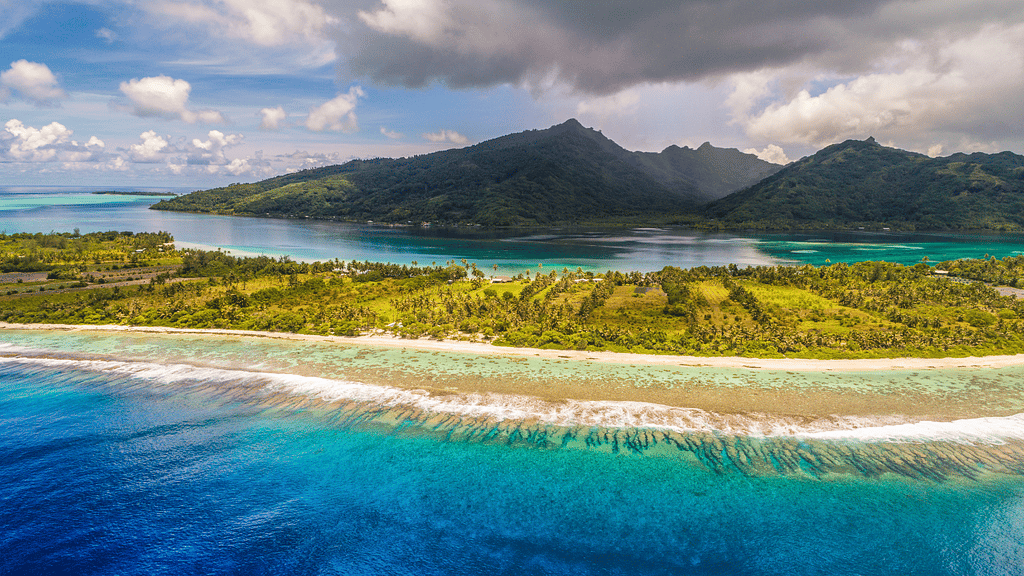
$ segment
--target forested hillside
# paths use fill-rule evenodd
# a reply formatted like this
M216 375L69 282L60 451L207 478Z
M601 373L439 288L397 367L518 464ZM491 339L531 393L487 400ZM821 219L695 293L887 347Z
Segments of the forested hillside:
M972 229L1019 230L1024 226L1024 157L1008 152L993 154L958 154L937 158L882 146L872 139L864 141L851 140L831 146L791 164L756 185L708 205L703 212L709 225L729 228L806 229L867 227L912 230Z
M756 181L780 167L734 150L718 150L708 144L698 149L671 147L660 154L629 152L594 130L571 120L552 128L509 135L466 148L444 151L410 158L362 160L279 177L252 184L238 184L188 195L154 204L155 209L278 217L308 217L326 219L404 223L478 224L485 226L516 226L603 223L666 222L693 211L698 205Z

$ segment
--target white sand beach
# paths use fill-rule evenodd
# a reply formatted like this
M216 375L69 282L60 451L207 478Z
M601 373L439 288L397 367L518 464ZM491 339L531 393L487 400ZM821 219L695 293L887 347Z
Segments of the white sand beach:
M487 343L455 340L407 339L385 334L345 337L257 331L104 325L18 324L0 322L0 329L15 330L47 330L133 332L164 334L197 334L313 341L366 346L401 347L414 349L486 355L525 356L593 362L658 366L672 366L734 368L795 371L868 371L964 368L994 368L1024 365L1024 354L975 357L848 359L831 359L827 360L792 358L705 357L653 354L641 354L600 351L557 350L498 346Z

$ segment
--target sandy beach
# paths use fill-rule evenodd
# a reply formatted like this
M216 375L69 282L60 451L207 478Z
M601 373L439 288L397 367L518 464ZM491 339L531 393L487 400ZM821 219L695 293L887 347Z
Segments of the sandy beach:
M1024 412L1024 386L1020 386L1024 355L934 359L811 360L655 355L500 347L478 342L401 339L385 335L344 337L230 330L98 325L0 324L12 343L65 334L71 339L43 344L71 354L48 357L74 363L78 357L106 362L101 370L152 370L196 374L208 369L216 373L214 380L250 374L281 384L273 402L290 405L312 400L359 411L378 406L399 406L427 422L440 413L458 419L595 425L613 428L652 427L676 430L727 430L746 434L820 432L923 422L949 422L966 419L999 418L998 427L1020 428L1016 416Z
M867 371L941 369L958 368L996 368L1012 366L1024 366L1024 354L975 357L849 359L833 359L827 360L792 358L771 359L740 357L706 357L597 351L556 350L497 346L487 343L454 340L408 339L382 334L349 337L219 329L198 329L109 325L18 324L0 322L0 329L15 330L46 330L130 332L162 334L197 334L280 339L299 341L331 342L350 345L387 347L486 355L531 357L634 365L733 368L741 368L761 370L862 372Z

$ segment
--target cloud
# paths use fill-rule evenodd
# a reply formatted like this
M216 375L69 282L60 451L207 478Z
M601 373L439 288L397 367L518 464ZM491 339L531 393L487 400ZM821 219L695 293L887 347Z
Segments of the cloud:
M979 29L985 22L1019 22L1023 16L1019 2L1008 0L964 0L953 6L946 0L818 0L735 0L721 1L637 0L626 5L618 0L555 2L540 0L382 0L376 7L356 10L356 18L335 29L341 53L349 56L348 67L357 75L366 75L384 83L418 87L437 81L456 87L530 84L535 87L550 79L587 93L608 94L639 84L716 79L735 73L814 62L815 66L850 73L861 73L905 39L923 39L938 35L956 39ZM365 2L331 2L336 14L343 15Z
M192 111L188 107L191 86L187 81L160 75L160 76L135 79L120 84L120 90L127 96L134 106L132 113L145 118L155 116L174 119L180 119L190 124L198 122L213 123L221 123L226 122L220 112L213 110Z
M206 142L198 139L193 139L187 148L188 150L187 165L224 165L231 164L223 152L227 148L240 144L244 137L240 134L233 134L227 135L217 130L212 130L208 133Z
M989 25L972 36L951 42L906 43L888 58L896 61L895 70L866 73L850 79L836 79L822 75L797 85L795 93L790 95L778 87L785 73L762 74L756 79L741 79L731 100L736 120L751 138L821 146L846 139L873 136L919 150L940 149L944 146L961 149L987 149L994 140L1020 138L1024 125L1018 110L1008 103L1017 101L1024 90L1024 23L1015 26ZM770 99L767 105L757 105L766 96Z
M37 162L48 161L56 159L57 150L56 145L68 142L73 132L60 123L54 122L40 129L24 125L20 120L12 119L7 122L4 127L7 134L4 144L9 146L5 154L9 159L26 162Z
M438 83L455 89L508 85L527 88L535 94L556 93L576 100L576 115L599 121L627 115L650 115L635 99L634 90L676 85L735 86L727 105L744 113L733 116L737 126L761 147L770 142L816 146L841 138L887 133L924 150L938 142L957 149L1007 140L1024 143L1018 100L1024 91L1024 74L1019 66L1024 40L1016 31L1024 22L1024 5L1016 0L829 0L810 2L803 0L637 0L626 5L617 0L550 2L542 0L382 0L372 3L336 0L326 5L340 18L358 8L334 33L346 61L340 67L343 75L366 77L389 86L422 87Z
M22 0L0 0L0 13L3 17L0 21L0 38L2 38L9 32L16 29L37 10L38 6L33 3Z
M357 104L358 98L366 96L360 86L354 86L345 94L340 94L335 98L314 109L310 110L305 125L309 130L317 132L328 130L342 132L355 132L359 130L357 119L354 111Z
M166 0L141 3L143 8L156 15L170 19L208 26L220 34L242 39L263 46L278 46L290 43L322 40L326 28L336 22L319 3L302 0L220 0L215 2L177 1Z
M431 142L438 143L450 143L463 145L468 144L469 139L455 131L445 130L443 129L435 133L423 133L422 137Z
M279 154L275 158L278 162L282 162L288 166L286 171L293 172L303 169L340 164L349 159L336 152L310 152L301 150L286 154Z
M46 165L32 168L37 173L85 174L83 171L133 172L137 174L169 174L192 178L231 174L235 176L248 175L262 178L283 172L286 168L310 159L310 154L300 158L288 158L284 167L276 167L258 151L250 155L232 158L226 154L229 149L243 143L242 134L226 134L218 130L210 130L204 139L176 137L158 134L154 129L140 134L137 143L108 152L106 143L94 135L84 142L76 141L72 130L60 123L54 122L40 128L29 126L14 118L0 127L0 164L19 164L38 163ZM323 156L321 160L331 160L338 156Z
M106 158L104 142L93 135L84 145L72 139L73 131L58 122L53 122L41 128L27 126L19 120L11 119L4 124L4 132L0 132L0 144L3 148L0 152L0 161L9 162L96 162Z
M236 158L223 168L227 171L236 176L251 172L253 167L249 164L248 160Z
M612 116L620 116L633 114L637 112L641 98L639 92L630 88L614 94L583 100L576 105L576 116L595 116L599 118L606 118Z
M287 115L286 111L280 106L273 108L264 108L259 111L262 118L260 128L266 130L278 130L282 127L282 122L286 119Z
M760 150L753 148L743 150L744 153L756 155L759 159L768 162L783 165L787 164L791 162L783 149L777 145L773 144L769 144L764 149Z
M54 105L57 101L67 98L65 91L61 89L55 76L45 64L32 62L22 59L12 63L10 69L0 73L0 86L8 95L12 90L17 92L20 97L37 105L47 106Z
M163 162L166 158L168 153L177 152L170 145L167 139L158 135L154 130L150 130L139 135L141 143L131 145L128 150L128 157L132 162L143 163L154 163Z
M404 137L404 134L394 131L388 130L385 126L380 126L380 133L386 137L390 139L400 139Z
M107 28L101 28L95 31L95 36L104 40L108 44L113 43L117 38L117 34L111 30Z
M585 2L547 2L539 0L384 0L374 9L359 11L357 21L339 29L339 40L353 70L384 82L419 87L436 80L458 87L529 83L536 85L548 76L585 92L608 94L639 83L690 81L799 60L837 48L849 36L841 32L872 16L886 0L824 0L818 3L801 0L733 0L725 2L638 0L626 6L617 0L596 0Z

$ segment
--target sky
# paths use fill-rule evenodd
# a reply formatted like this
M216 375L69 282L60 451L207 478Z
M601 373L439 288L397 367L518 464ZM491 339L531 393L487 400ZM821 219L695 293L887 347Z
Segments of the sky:
M935 156L963 152L1024 152L1024 3L1019 0L433 0L0 0L0 184L205 187L253 181L292 171L360 158L408 156L476 143L513 132L548 127L574 117L631 150L659 151L670 145L735 147L779 164L794 160L835 142L873 137L883 144Z

